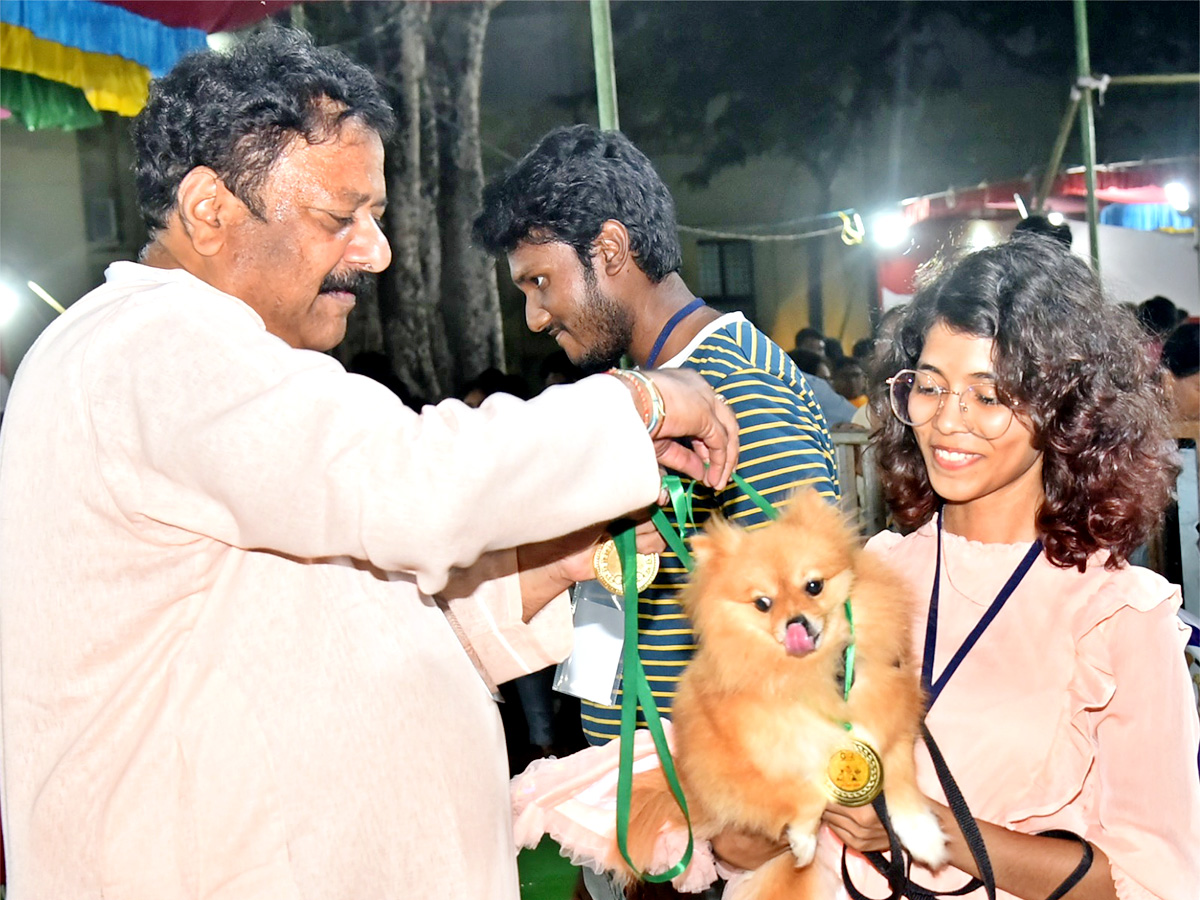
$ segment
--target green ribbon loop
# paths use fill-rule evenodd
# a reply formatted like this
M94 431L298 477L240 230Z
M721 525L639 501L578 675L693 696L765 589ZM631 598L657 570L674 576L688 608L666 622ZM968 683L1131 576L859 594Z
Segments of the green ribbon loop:
M696 482L692 481L684 491L683 480L677 475L663 475L662 483L671 497L671 505L676 515L676 523L673 527L660 505L650 518L661 535L686 570L691 571L694 566L691 561L691 555L685 542L689 526L692 530L696 530L696 518L692 511L692 502L696 488Z
M694 566L690 553L687 548L683 538L670 523L662 509L658 507L652 515L651 520L655 525L673 553L677 556L686 570L691 571Z
M671 499L677 525L673 527L661 507L655 509L651 519L670 548L687 571L693 570L693 561L685 542L687 526L694 527L693 501L695 482L691 482L685 491L680 476L668 475L663 477L663 483Z
M682 873L691 861L694 848L694 840L687 803L680 785L663 729L661 718L646 678L638 652L638 597L636 583L636 543L634 527L628 526L613 535L621 565L625 606L624 617L623 678L624 684L621 708L619 763L617 794L617 835L618 847L624 859L640 879L657 883L665 882ZM632 779L634 733L636 729L636 714L639 703L670 789L688 824L688 845L680 861L663 873L655 875L638 872L627 851Z
M752 500L767 517L773 520L777 520L780 514L776 508L768 501L754 488L738 474L734 472L731 477L733 482Z
M851 602L848 596L844 604L845 614L849 628L850 638L845 654L845 668L844 701L848 702L854 674L854 667L856 651L856 642L854 625Z
M686 491L683 487L681 477L676 475L665 475L662 480L669 493L680 533L684 531L685 526L695 527L693 508L695 481L690 481Z
M848 596L844 602L844 610L849 628L850 638L844 653L844 701L848 703L854 676L854 670L856 654L856 640L851 600ZM848 732L853 730L852 722L844 721L841 726Z

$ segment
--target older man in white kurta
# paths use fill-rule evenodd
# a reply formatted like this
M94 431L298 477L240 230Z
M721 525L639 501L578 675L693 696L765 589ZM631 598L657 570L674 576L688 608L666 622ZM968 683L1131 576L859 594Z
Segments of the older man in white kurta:
M503 735L493 699L433 599L452 571L484 555L482 586L454 604L482 662L497 681L540 667L568 650L569 613L561 597L523 625L513 551L487 552L541 539L651 503L659 490L654 453L625 386L603 375L526 403L495 401L477 412L453 401L416 415L375 382L345 372L327 355L292 348L268 332L253 309L184 272L117 262L104 285L80 301L45 333L21 367L0 446L0 539L4 797L12 897L48 898L514 898L517 884L510 832Z
M341 341L358 293L392 258L380 224L387 198L383 142L393 118L370 73L297 33L273 28L226 52L191 55L155 83L134 127L139 205L151 234L139 263L114 263L102 285L49 327L20 366L0 437L0 783L11 896L19 900L236 900L444 898L515 900L518 893L500 720L486 685L530 671L566 654L570 619L560 592L573 580L588 538L547 541L651 503L658 491L656 459L723 485L736 458L735 421L702 381L598 377L527 403L497 399L476 412L452 401L415 415L381 385L348 373L323 353ZM695 454L668 438L697 436Z

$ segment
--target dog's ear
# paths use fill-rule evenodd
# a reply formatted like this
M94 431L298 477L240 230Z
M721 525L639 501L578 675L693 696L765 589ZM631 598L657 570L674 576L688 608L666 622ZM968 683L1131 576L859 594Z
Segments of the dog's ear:
M692 536L690 543L691 552L697 565L702 565L711 560L724 557L736 552L744 535L742 529L729 523L719 514L714 514L705 524L702 531Z

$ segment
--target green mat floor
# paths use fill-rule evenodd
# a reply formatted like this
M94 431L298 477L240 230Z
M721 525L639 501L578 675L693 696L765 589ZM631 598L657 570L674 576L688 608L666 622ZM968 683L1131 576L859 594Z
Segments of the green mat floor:
M518 860L522 900L572 900L578 877L578 869L560 854L558 845L549 837L544 837L537 848L521 850Z

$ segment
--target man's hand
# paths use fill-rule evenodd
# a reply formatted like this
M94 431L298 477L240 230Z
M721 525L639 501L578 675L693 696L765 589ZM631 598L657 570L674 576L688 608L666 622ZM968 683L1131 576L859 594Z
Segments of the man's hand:
M717 489L724 488L736 465L738 453L738 426L733 413L700 375L693 371L682 369L660 369L643 373L651 379L662 395L666 412L654 441L657 458L662 465L683 473ZM678 442L673 438L691 438L691 449Z
M526 622L549 601L577 582L596 578L593 560L596 547L608 537L604 525L597 524L561 537L516 548L523 603L524 618ZM637 523L635 531L637 552L645 554L660 552L666 549L666 543L650 518L652 507L633 515Z
M595 577L592 562L595 547L603 535L605 525L597 524L561 537L517 547L517 560L523 606L523 619L527 622L547 603L577 582Z
M635 529L636 547L637 552L643 554L661 553L667 549L666 541L649 517L655 508L651 507L631 517L638 521Z
M755 870L782 852L791 852L787 839L772 840L759 834L732 829L727 829L712 838L712 845L714 853L721 861L732 867L743 870Z

